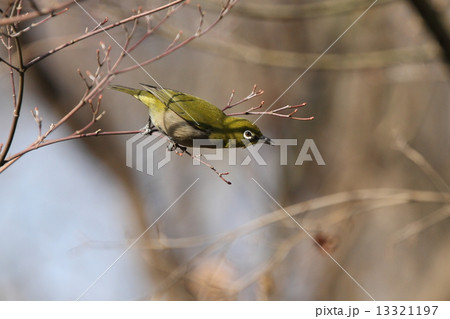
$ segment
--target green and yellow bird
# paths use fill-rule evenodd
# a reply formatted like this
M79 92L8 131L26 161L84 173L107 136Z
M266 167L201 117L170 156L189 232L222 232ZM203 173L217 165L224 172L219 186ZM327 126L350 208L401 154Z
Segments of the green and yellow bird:
M143 103L148 107L151 121L154 126L178 145L193 147L193 139L223 140L222 146L226 148L233 147L244 147L261 141L271 145L270 139L264 136L258 127L247 120L239 117L232 116L228 116L221 110L212 104L200 98L170 89L160 89L153 86L142 84L145 90L135 89L117 85L111 86L111 88L131 95Z

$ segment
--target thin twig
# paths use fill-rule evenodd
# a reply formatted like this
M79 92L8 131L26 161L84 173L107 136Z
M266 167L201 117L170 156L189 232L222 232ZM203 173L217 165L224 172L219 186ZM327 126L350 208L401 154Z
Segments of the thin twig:
M291 106L289 105L284 106L279 108L272 111L254 111L258 109L259 109L263 106L264 102L263 100L258 106L254 107L242 112L237 112L226 114L230 116L243 115L267 115L279 117L288 118L295 120L307 121L315 119L314 118L314 116L308 117L296 117L292 116L299 110L299 108L303 107L307 104L305 103ZM287 114L285 114L279 112L284 111L287 110L294 110Z
M183 148L181 148L182 152L188 154L192 159L196 160L200 163L211 169L213 172L217 174L219 178L220 178L226 183L229 185L233 184L232 183L224 178L223 176L229 175L229 172L224 172L222 173L218 171L217 170L215 167L205 161L204 162L201 158L202 155L200 153L200 156L195 156L190 153L187 149Z
M183 32L181 29L174 38L172 42L169 45L166 50L166 51L171 49L176 43L180 38L183 33Z
M90 106L92 113L92 117L91 121L87 123L84 127L80 129L75 132L76 136L81 134L88 129L96 122L105 114L105 111L99 114L100 106L102 99L102 95L100 95L97 100L96 106L93 105L93 101L91 100L88 101L88 105Z
M164 17L153 27L151 27L150 22L150 20L147 21L147 30L145 34L134 44L125 52L129 53L132 52L137 47L147 38L160 28L175 12L182 8L190 2L188 1L187 1L175 7L170 7L168 11ZM180 31L176 34L178 34L182 31ZM148 17L150 16L145 16ZM176 35L175 38L177 37Z
M205 15L200 5L201 4L197 4L197 7L201 18L200 21L198 28L195 34L197 34L195 35L201 34L204 21L204 17Z
M238 105L243 103L253 98L263 94L264 92L263 90L259 89L257 89L257 85L255 84L250 94L246 97L234 103L232 103L233 97L234 99L235 90L232 91L230 98L227 104L222 110L223 111L224 111Z
M15 66L11 64L7 61L0 57L0 62L5 63L9 68L13 69L18 72L19 72L19 68L18 68Z
M68 11L68 8L66 8L62 10L57 12L53 12L45 18L37 22L33 23L27 27L23 29L7 36L11 37L17 37L30 30L46 22L52 18L59 15L64 13Z
M186 153L187 154L194 160L198 161L201 164L209 168L215 173L226 183L229 185L233 184L232 183L224 178L223 176L229 175L229 172L224 172L222 173L218 171L215 167L207 162L202 160L201 157L201 153L199 156L195 156L186 149L188 148L177 144L168 137L166 135L162 135L167 138L170 144L169 143L168 149L175 152L177 155L182 156Z
M73 0L71 0L66 2L47 9L42 9L39 11L28 12L18 16L14 16L7 18L0 19L0 26L3 25L8 25L13 24L18 22L22 22L31 19L36 18L36 17L48 14L52 14L56 11L58 11L67 7L74 4L76 2ZM84 1L82 0L78 0L78 2Z

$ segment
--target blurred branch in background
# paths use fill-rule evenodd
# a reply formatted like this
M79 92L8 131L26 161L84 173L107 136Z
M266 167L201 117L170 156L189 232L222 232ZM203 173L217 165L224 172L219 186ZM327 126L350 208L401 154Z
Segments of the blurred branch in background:
M319 234L319 229L336 227L340 224L346 222L360 214L367 214L383 208L411 203L435 203L445 205L433 214L421 220L414 222L398 232L398 241L418 233L422 229L442 220L448 216L448 209L450 202L450 193L396 189L367 189L340 193L324 196L285 207L285 209L291 216L302 217L301 222L310 233ZM150 299L165 299L165 295L172 285L181 280L191 280L191 271L195 270L197 266L209 262L217 252L226 252L231 244L248 235L270 226L291 219L284 211L280 209L257 218L229 232L213 236L202 236L175 238L152 238L139 245L137 249L163 251L200 246L205 247L201 251L169 273ZM241 291L263 279L263 277L274 270L300 242L304 239L314 245L309 239L305 238L305 233L299 230L292 235L287 234L288 238L274 246L274 253L266 261L261 263L256 267L222 287L222 295L231 297L235 299ZM89 240L76 249L86 248L107 249L123 248L125 244ZM334 208L343 204L351 204L344 213ZM317 217L311 214L325 209L328 212ZM203 285L215 285L220 278L215 280ZM211 296L207 296L202 300L212 300Z
M396 147L398 151L402 152L405 156L417 165L430 179L438 190L442 192L450 192L450 187L445 181L442 177L430 164L424 157L424 156L414 149L408 145L408 143L397 136L396 139L396 143L395 147Z
M328 16L334 16L366 8L375 0L321 0L323 1L318 1L295 4L259 3L244 2L236 8L235 13L236 13L245 17L267 20L280 20L284 21L295 20L299 20L311 18L318 18ZM205 9L216 8L218 3L210 0L201 0L200 2ZM390 3L399 0L378 0L376 6Z
M433 5L433 1L415 0L408 0L416 10L418 14L422 17L426 26L430 32L434 37L439 44L442 50L442 54L445 61L447 65L448 71L450 71L450 30L448 27L450 24L444 22L444 14L439 12Z
M352 70L389 67L401 64L411 64L432 62L439 58L440 48L431 42L413 47L398 48L356 53L352 52L340 54L334 53L328 53L321 58L314 66L315 69L322 70ZM317 53L297 52L270 49L263 47L259 47L252 45L235 42L231 46L229 42L217 38L204 41L200 40L193 43L192 47L224 57L230 58L239 61L273 67L278 67L300 69L308 68L317 58L321 54ZM160 31L168 38L173 38L178 32L167 24Z
M450 59L450 32L445 28L444 16L434 9L429 1L411 0L425 21L427 26L438 41L440 48L433 43L422 44L415 47L405 47L365 52L340 54L328 53L317 62L314 69L333 70L345 70L388 67L408 63L425 63L434 61L440 57L443 49L445 61ZM253 3L249 2L243 3L236 8L235 13L254 18L287 21L341 14L367 7L373 0L348 0L330 1L326 0L317 2L287 5L289 4ZM201 40L194 43L193 47L219 55L238 60L275 67L298 68L306 68L320 55L315 53L292 52L279 50L274 50L236 42L231 45L226 41L215 39ZM164 36L171 38L175 36L177 31L166 24L162 30ZM206 9L217 7L216 3L209 0L202 0L202 4ZM379 0L376 5L377 6L399 2L396 0Z
M333 194L316 198L303 202L288 206L284 210L280 209L253 220L232 231L212 237L191 237L172 239L168 238L153 240L152 244L144 245L143 249L153 249L162 250L193 246L200 246L210 242L206 247L189 260L182 264L169 274L150 299L162 299L167 290L178 281L183 279L195 265L200 263L222 248L251 233L276 223L290 219L285 210L292 216L297 217L327 208L331 212L326 216L303 218L302 223L309 232L315 232L321 228L335 226L354 217L358 214L366 213L384 207L412 203L436 203L448 206L450 202L450 193L427 191L421 191L401 189L367 189ZM289 252L306 235L299 229L299 234L289 238L278 246L273 256L265 263L260 264L256 270L252 269L240 279L228 287L230 295L235 295L258 280L271 269L281 262ZM354 209L350 208L343 214L332 207L344 204L356 204L362 203L364 208Z
M440 222L442 222L446 219L450 217L450 205L445 205L445 206L414 222L410 223L404 227L399 230L393 239L393 244L397 244L400 242L410 238L418 234L428 228Z
M422 170L428 177L438 190L450 198L450 187L442 177L425 158L423 155L408 145L408 143L397 136L396 139L396 143L395 147L410 160L416 164L418 168ZM398 231L393 240L394 244L416 235L425 229L434 225L450 217L450 206L447 204L424 217L407 225Z

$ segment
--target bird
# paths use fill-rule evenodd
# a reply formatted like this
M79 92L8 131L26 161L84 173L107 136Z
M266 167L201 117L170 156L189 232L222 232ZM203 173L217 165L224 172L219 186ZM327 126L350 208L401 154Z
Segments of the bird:
M118 85L113 85L109 88L131 95L147 106L149 110L149 128L153 125L159 131L168 137L175 146L191 147L194 146L194 140L222 140L220 147L225 148L240 147L244 147L261 142L268 144L272 144L270 138L265 137L257 126L246 119L234 116L228 116L219 108L207 101L192 95L169 89L159 88L151 85L141 84L144 89L136 89ZM203 147L209 147L218 148L217 143L210 144L206 143L201 143Z

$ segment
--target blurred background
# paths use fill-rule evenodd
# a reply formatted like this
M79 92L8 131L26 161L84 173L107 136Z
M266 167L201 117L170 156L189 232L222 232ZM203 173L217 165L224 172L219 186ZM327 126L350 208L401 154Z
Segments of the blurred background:
M241 0L211 31L178 50L144 67L153 79L140 69L118 75L111 83L135 87L145 83L176 89L205 99L220 107L226 105L233 89L237 101L250 93L255 83L265 94L235 108L242 111L265 100L265 107L309 103L296 114L316 118L311 122L264 116L256 122L267 137L297 139L299 145L289 147L287 165L280 165L280 148L263 144L259 152L268 165L259 165L253 160L247 165L229 166L227 158L211 163L221 172L227 171L232 185L227 185L205 166L193 166L189 156L175 156L152 176L125 165L125 143L132 135L95 137L63 142L30 152L0 174L0 300L175 300L371 300L450 300L449 143L450 70L449 63L450 4L447 0L426 1L430 6L419 8L413 0L379 0L362 16L374 1L358 0ZM9 155L21 151L35 140L39 131L30 111L38 105L44 131L74 107L86 88L76 69L96 71L96 50L101 42L112 47L111 56L117 57L122 49L104 32L58 52L30 68L26 74L24 100L16 134ZM193 0L170 17L131 54L139 62L162 53L182 29L181 41L196 32L200 19L198 3L205 13L204 29L216 19L221 9L221 0ZM26 61L83 34L96 23L78 6L73 4L68 11L36 27L20 36ZM90 131L138 130L147 123L147 109L132 97L105 88L101 108L106 112ZM141 5L143 11L168 3L163 1L84 1L79 4L99 22L107 16L111 23L127 17ZM0 63L0 143L7 139L13 112L9 67ZM92 113L85 107L49 137L64 137L81 128L91 119ZM305 139L313 139L326 164L321 166L315 160L294 165ZM51 7L56 1L23 1L24 11ZM111 36L122 44L126 36L122 27L110 30ZM143 18L136 28L135 40L145 33L147 25ZM167 10L152 15L153 26L163 19ZM247 149L238 149L238 164L249 154ZM155 156L162 158L166 150L162 146ZM130 58L124 58L124 66L135 64ZM0 8L5 12L10 2L3 1ZM21 23L22 28L42 18ZM8 59L3 44L0 57ZM294 217L295 223L278 205ZM340 37L360 17L358 21Z

